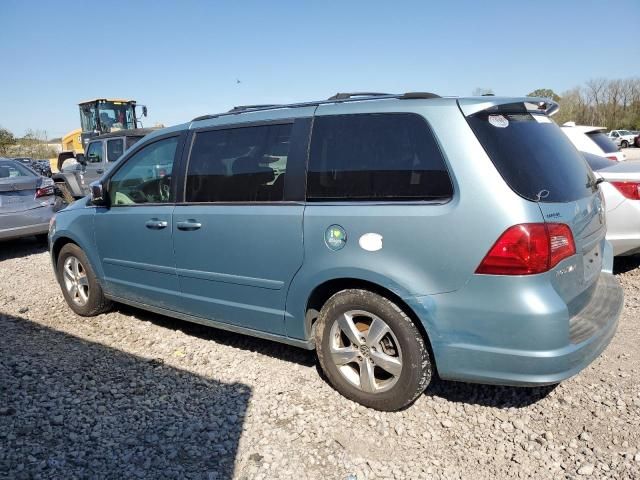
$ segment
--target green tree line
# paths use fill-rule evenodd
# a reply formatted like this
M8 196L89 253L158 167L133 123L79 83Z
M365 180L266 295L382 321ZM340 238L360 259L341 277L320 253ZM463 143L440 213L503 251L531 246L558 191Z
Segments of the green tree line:
M57 153L56 149L50 146L47 140L45 132L29 129L23 137L19 138L14 136L12 132L4 128L0 127L0 157L28 157L36 159L47 159L57 157Z

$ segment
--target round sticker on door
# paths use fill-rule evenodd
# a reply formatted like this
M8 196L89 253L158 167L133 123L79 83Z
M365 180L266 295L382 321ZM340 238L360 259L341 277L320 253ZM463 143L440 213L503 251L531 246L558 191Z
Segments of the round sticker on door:
M506 118L502 115L489 115L488 120L490 124L496 127L500 128L504 128L508 127L509 123L508 119Z
M338 225L331 225L325 232L325 243L330 250L336 251L342 249L346 243L347 239L346 231L342 227Z
M371 252L381 250L383 246L383 237L376 233L368 233L361 236L359 240L359 244L362 249L366 250Z

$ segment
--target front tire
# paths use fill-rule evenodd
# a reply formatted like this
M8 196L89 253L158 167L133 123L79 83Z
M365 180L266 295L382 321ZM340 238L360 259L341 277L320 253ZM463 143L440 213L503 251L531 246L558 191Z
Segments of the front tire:
M331 385L344 396L365 406L384 411L395 411L408 406L425 390L432 377L432 366L424 339L410 318L395 304L386 298L366 290L353 289L342 291L332 296L322 308L315 329L316 349L320 364Z
M628 148L629 144L626 140L625 140L621 142L621 148L626 148L624 149Z
M112 303L104 296L103 292L89 261L82 249L74 243L68 243L61 249L57 263L57 273L64 297L71 309L77 314L83 316L94 316L109 310Z

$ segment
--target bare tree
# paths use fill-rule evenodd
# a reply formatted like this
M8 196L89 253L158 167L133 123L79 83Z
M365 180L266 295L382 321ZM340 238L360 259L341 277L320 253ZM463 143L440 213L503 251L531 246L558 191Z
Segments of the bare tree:
M611 129L619 128L640 129L640 78L617 79L609 80L600 78L589 80L584 87L576 87L562 94L560 104L561 108L556 119L560 124L566 121L574 121L579 124L602 126Z

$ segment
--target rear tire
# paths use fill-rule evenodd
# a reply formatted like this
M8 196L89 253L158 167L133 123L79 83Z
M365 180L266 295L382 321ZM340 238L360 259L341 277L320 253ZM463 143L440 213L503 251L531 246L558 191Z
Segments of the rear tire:
M65 299L72 310L77 314L83 316L95 316L109 310L112 304L104 295L100 285L88 259L82 249L74 243L68 243L61 250L57 262L57 276Z
M420 332L409 317L395 304L386 298L366 290L351 289L339 292L332 296L321 309L315 329L316 350L321 367L330 383L342 395L365 406L381 411L394 411L406 407L424 392L432 377L432 367L425 341Z

